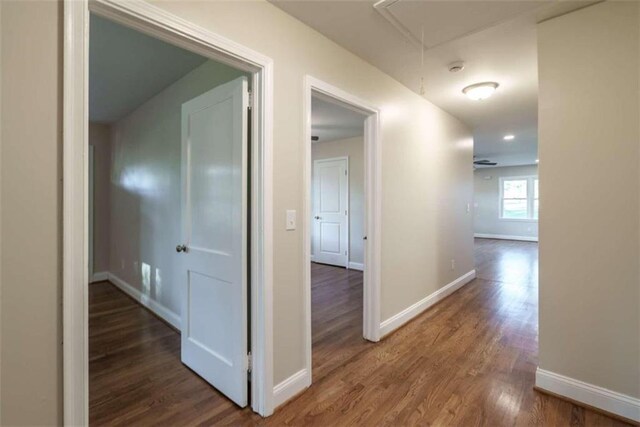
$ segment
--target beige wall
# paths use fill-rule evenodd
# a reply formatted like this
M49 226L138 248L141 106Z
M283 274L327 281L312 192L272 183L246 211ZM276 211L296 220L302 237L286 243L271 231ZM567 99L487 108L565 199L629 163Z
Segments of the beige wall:
M539 144L541 188L539 276L540 332L539 364L540 368L635 397L640 397L640 195L639 18L638 2L604 2L540 24L538 30L539 68Z
M157 5L203 27L208 28L271 57L275 61L274 162L274 366L276 384L304 367L303 335L302 244L301 229L288 233L284 226L285 210L303 211L302 185L303 85L304 74L309 74L344 89L381 108L382 162L382 320L387 319L474 268L472 217L465 211L473 196L472 141L469 130L460 122L383 73L266 2L232 2L210 3L185 1L175 2L158 1ZM451 259L456 259L456 270L450 270Z
M472 143L470 132L463 124L375 68L266 2L156 2L158 6L271 57L274 61L275 97L274 122L274 367L276 384L304 367L302 279L302 231L285 232L285 209L303 210L302 107L304 74L311 74L380 107L382 146L382 320L390 317L474 268L472 217L465 211L473 196ZM2 152L2 424L55 424L60 422L62 393L60 308L61 208L61 61L62 20L60 4L49 2L3 3L2 20L3 85ZM450 270L451 259L456 258L456 270Z
M89 123L89 144L94 147L94 180L93 197L94 203L93 214L94 218L93 235L93 273L109 271L110 223L110 205L109 201L110 185L111 146L110 141L111 136L110 125L95 123Z
M325 142L312 143L312 161L337 157L349 157L349 162L349 262L361 264L364 262L364 243L363 238L364 234L364 140L362 136L335 141ZM311 194L313 204L314 196L314 187L312 183ZM312 163L312 180L313 178L313 165ZM313 255L313 247L311 252Z
M242 73L225 65L211 61L207 61L168 87L112 126L110 206L110 264L108 270L178 317L181 309L179 284L182 276L180 269L181 261L174 248L182 240L181 217L181 109L183 103L198 96L215 87L239 77Z
M1 274L0 284L2 293L0 326L1 340L1 425L36 425L61 423L62 386L61 271L61 154L62 34L61 5L51 1L34 2L2 1L1 34L2 74L1 87L2 131L0 192L2 205Z
M536 164L526 166L519 166L488 168L479 168L474 171L474 233L479 234L486 234L538 238L538 220L508 220L500 219L500 178L505 177L530 176L538 176L538 168Z

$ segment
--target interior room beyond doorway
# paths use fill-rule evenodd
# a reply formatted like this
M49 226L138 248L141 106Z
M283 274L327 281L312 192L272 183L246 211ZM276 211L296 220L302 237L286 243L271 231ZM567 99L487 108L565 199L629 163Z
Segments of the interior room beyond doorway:
M249 264L248 258L249 244L249 96L252 74L178 47L97 16L91 16L89 57L89 144L94 154L89 165L91 181L90 232L89 339L89 420L94 423L131 422L154 417L157 423L184 424L184 419L172 418L173 408L191 401L196 387L210 409L249 405Z
M313 380L317 382L367 347L363 336L363 295L365 195L364 186L364 124L366 116L336 103L312 96L311 155L312 164L311 183L312 216L311 221L311 261L312 350Z

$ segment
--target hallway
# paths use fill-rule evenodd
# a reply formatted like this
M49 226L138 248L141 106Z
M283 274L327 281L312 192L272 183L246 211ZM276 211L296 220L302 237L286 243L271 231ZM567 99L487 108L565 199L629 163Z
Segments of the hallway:
M95 424L205 424L316 425L470 425L619 426L623 423L533 390L537 356L537 243L476 239L476 259L478 278L377 344L366 343L361 337L361 273L315 264L313 290L314 310L313 324L314 346L314 383L310 389L281 408L271 418L263 419L246 409L240 410L179 363L179 335L107 283L91 285L91 368L91 421ZM333 276L338 287L330 288Z

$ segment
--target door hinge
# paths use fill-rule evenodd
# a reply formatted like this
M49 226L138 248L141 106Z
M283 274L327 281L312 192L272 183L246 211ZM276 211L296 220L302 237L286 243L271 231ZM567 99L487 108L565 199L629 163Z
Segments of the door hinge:
M254 92L250 91L248 93L248 108L251 109L252 109L253 105L253 93Z
M247 372L250 374L252 371L252 356L251 352L248 352L247 357Z
M345 176L349 175L348 174L348 172L346 169L345 171Z

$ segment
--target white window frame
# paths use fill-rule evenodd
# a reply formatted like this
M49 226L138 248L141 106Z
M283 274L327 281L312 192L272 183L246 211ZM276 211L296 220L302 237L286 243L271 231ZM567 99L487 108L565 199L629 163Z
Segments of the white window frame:
M537 223L539 219L533 217L535 203L534 184L535 180L539 180L538 175L528 175L526 176L508 176L500 177L499 182L499 201L498 199L499 207L499 219L503 221L524 222L530 222ZM505 218L503 213L504 199L504 181L510 181L513 180L527 180L527 218Z

